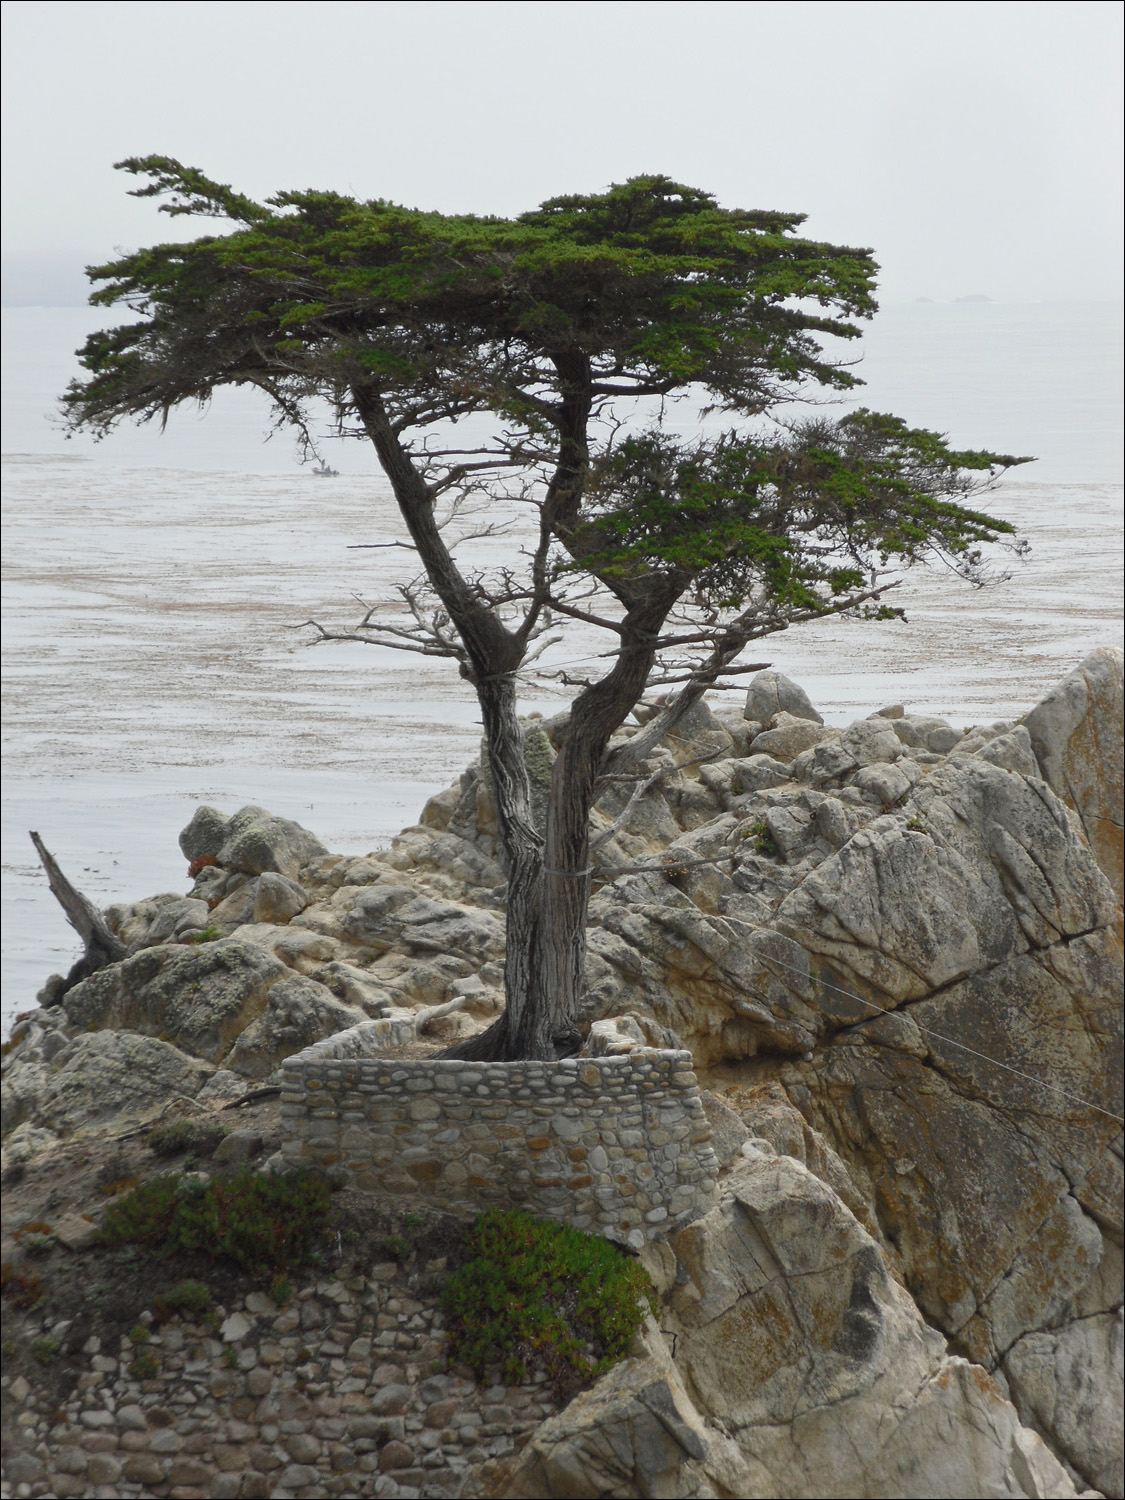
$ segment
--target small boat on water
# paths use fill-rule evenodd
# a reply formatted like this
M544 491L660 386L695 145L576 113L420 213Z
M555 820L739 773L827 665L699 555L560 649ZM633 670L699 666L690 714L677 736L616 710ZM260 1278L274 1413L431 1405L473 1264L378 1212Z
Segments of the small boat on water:
M328 478L335 477L339 477L339 472L326 463L313 465L311 472L314 476Z

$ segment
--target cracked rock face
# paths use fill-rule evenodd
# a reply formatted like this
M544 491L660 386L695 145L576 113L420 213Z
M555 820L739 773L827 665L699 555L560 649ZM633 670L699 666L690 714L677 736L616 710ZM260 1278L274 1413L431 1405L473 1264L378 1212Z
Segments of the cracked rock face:
M670 1299L646 1328L639 1354L538 1428L500 1493L506 1497L717 1496L773 1497L868 1496L1074 1496L1080 1491L1040 1438L1025 1427L999 1384L978 1367L948 1353L943 1338L925 1323L880 1248L833 1192L796 1160L750 1147L725 1184L722 1202L703 1218L673 1235L664 1250Z

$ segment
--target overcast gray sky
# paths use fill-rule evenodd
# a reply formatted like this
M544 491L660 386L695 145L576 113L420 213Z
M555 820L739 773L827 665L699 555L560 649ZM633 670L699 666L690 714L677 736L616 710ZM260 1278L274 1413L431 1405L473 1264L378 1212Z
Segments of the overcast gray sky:
M514 214L558 192L594 190L639 172L662 172L716 193L726 205L805 210L812 234L877 250L886 297L947 299L980 292L1002 300L1119 296L1121 6L1108 3L1004 3L710 0L550 0L276 3L10 0L5 6L4 242L9 301L79 300L76 266L124 247L189 235L200 222L159 219L152 204L129 199L112 162L128 154L167 153L257 196L281 187L324 187L444 210Z

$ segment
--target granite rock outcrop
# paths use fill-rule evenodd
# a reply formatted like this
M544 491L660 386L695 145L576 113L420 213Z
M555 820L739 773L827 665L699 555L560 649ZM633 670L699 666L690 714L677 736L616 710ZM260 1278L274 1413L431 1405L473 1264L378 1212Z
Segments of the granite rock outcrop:
M851 726L829 727L800 690L773 675L751 685L746 711L698 709L643 765L648 787L622 820L633 789L610 786L598 803L584 1017L595 1056L653 1045L689 1047L712 1100L707 1116L729 1175L723 1205L668 1240L675 1353L651 1329L645 1351L551 1420L521 1459L522 1494L572 1494L872 1494L1122 1494L1120 1442L1122 1210L1121 1089L1121 651L1096 651L1023 719L964 730L897 704ZM130 953L17 1024L5 1067L5 1131L16 1158L59 1134L151 1117L170 1093L198 1102L271 1077L282 1059L312 1042L381 1018L414 1019L446 1043L486 1027L502 1004L504 887L487 766L473 766L386 849L357 859L328 854L308 832L253 807L232 816L201 808L180 841L197 869L193 889L110 910L106 919ZM529 721L529 764L550 767L556 722ZM786 1259L788 1235L829 1257L802 1270ZM711 1366L728 1343L752 1377Z

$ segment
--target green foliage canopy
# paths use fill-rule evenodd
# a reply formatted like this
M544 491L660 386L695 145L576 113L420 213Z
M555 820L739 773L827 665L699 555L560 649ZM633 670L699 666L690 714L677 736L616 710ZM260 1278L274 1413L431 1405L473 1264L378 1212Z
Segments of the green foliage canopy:
M167 158L154 156L121 162L124 171L150 179L135 195L167 197L163 212L227 218L233 232L149 248L91 270L95 305L126 305L144 320L90 336L82 356L92 379L74 384L65 400L76 421L98 429L128 414L147 419L225 383L251 383L293 403L316 391L334 392L347 404L347 387L372 383L407 416L491 409L551 423L571 379L578 379L596 395L661 394L697 381L733 412L758 413L808 379L839 390L854 384L854 375L823 357L816 335L858 336L854 320L872 314L875 266L868 252L801 239L795 232L804 215L721 209L710 195L657 176L637 178L600 195L560 197L514 219L438 214L326 192L286 192L258 204Z

